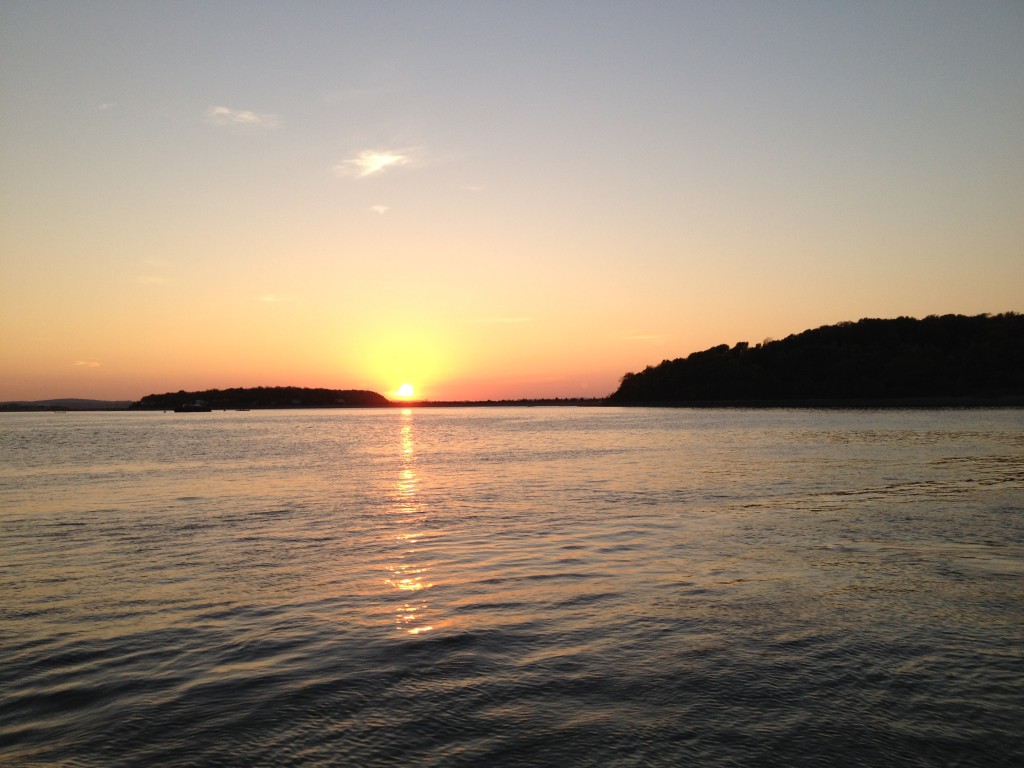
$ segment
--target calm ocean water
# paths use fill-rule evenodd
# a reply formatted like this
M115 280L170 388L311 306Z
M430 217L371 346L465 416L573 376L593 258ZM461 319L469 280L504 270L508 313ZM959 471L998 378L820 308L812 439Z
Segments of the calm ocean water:
M812 410L515 409L511 408L268 412L4 414L0 419L0 760L7 765L120 766L390 765L496 766L1019 766L1024 764L1024 410L851 411Z

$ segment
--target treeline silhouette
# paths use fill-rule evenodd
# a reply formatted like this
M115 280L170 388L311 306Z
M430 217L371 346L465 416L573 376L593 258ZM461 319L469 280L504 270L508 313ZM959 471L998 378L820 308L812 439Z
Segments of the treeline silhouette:
M741 342L730 348L725 344L622 376L619 388L609 398L610 404L742 401L816 400L880 400L934 398L972 398L989 400L1024 396L1024 314L1006 313L974 316L948 315L923 318L868 319L825 326L754 346Z
M391 404L385 397L376 392L364 390L338 390L322 388L268 387L217 389L146 395L139 401L132 404L131 409L158 410L171 410L177 407L202 403L214 409L229 409L248 408L252 409L326 407L387 406Z

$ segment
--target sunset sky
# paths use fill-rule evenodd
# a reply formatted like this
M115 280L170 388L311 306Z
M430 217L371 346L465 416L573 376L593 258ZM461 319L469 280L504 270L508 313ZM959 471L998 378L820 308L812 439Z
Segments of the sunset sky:
M429 400L606 395L624 373L721 343L779 338L811 327L864 317L1024 311L1024 2L1001 2L279 2L0 2L0 400L82 397L125 400L165 391L267 385L371 389L390 396L405 382Z

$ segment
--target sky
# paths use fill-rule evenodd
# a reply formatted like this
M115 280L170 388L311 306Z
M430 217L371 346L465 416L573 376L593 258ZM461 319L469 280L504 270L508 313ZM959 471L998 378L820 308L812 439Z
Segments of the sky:
M392 397L403 383L434 400L602 396L614 391L622 374L716 345L779 338L811 328L861 318L1024 311L1024 8L1019 0L859 2L445 2L125 2L0 0L0 401L72 397L135 400L148 393L258 385L370 389Z

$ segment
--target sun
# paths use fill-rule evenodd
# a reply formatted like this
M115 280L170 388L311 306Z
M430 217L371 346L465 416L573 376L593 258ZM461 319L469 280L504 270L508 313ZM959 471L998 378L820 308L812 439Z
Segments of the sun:
M414 388L411 384L407 383L403 383L397 390L397 395L404 398L409 398L413 396L414 392Z

